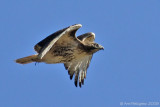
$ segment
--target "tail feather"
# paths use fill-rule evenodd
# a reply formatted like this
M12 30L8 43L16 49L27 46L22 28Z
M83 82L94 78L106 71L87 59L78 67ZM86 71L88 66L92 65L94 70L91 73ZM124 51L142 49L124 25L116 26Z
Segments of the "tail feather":
M16 61L15 59L15 62L21 64L25 64L29 63L36 62L37 56L38 55L33 55L29 56L17 59Z

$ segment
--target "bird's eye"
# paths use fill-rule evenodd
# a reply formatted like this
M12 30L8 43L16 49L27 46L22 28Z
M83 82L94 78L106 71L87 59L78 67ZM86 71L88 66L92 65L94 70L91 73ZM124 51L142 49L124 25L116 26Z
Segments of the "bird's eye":
M98 46L99 45L95 43L91 45L94 47L97 48Z
M95 44L95 47L98 47L98 44Z

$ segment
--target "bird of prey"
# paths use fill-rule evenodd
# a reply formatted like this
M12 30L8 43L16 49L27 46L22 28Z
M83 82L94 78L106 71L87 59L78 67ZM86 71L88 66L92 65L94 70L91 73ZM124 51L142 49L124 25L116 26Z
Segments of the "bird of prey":
M44 62L48 64L63 63L65 67L66 70L68 70L68 74L70 75L70 79L72 79L75 74L74 83L77 88L77 86L78 82L80 87L84 84L84 79L86 78L87 68L88 68L92 57L94 53L100 50L104 50L103 46L100 45L94 42L95 38L95 34L91 32L83 34L77 37L76 36L75 34L78 29L83 26L80 24L76 24L74 25L73 25L58 31L50 35L35 45L34 48L37 53L37 54L21 58L16 60L16 63L23 64L25 64L33 62Z

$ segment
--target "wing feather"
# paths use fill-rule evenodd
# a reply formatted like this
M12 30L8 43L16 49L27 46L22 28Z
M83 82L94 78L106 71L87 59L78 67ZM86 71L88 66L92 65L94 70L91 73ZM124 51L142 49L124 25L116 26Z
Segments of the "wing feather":
M71 80L74 74L75 74L75 75L74 81L76 88L79 80L79 86L82 87L80 86L84 84L84 80L86 77L87 70L88 68L93 55L88 55L90 56L83 57L83 58L73 62L69 62L64 64L65 67L68 71L69 76L70 74L70 78Z
M54 33L50 35L38 43L34 46L35 51L39 53L41 50L42 49L46 46L46 44L50 43L52 40L53 40L59 35L67 29L69 27L65 28Z
M88 32L90 33L86 33L79 36L77 38L82 41L87 42L94 42L95 38L95 34L92 32Z
M39 49L40 48L36 48L36 47L40 46L39 45L40 43L42 47L39 51L38 58L41 59L45 56L43 55L47 55L46 54L53 46L61 37L66 35L68 37L73 39L71 40L76 40L76 38L75 34L78 29L83 25L80 24L75 24L77 25L73 25L60 31L54 35L55 34L51 35L45 39L43 40L39 43L38 44L37 46L36 44L35 48L35 49ZM64 38L63 40L65 40Z

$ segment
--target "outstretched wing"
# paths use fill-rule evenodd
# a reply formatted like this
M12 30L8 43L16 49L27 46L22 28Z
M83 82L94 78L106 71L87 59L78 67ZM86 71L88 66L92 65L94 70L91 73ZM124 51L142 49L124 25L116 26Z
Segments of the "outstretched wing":
M90 33L86 33L81 35L77 37L78 39L84 42L94 42L95 38L95 34L92 32L88 32Z
M73 44L79 42L75 35L76 31L83 25L79 24L76 24L71 26L70 26L59 31L58 31L55 33L49 36L43 40L41 41L36 45L35 44L35 49L39 54L38 53L38 58L42 59L45 54L52 48L55 43L58 45L58 44L62 45L66 45L67 43L71 44L71 43Z
M68 69L68 74L70 75L70 79L74 78L73 77L74 74L75 76L74 82L76 87L77 87L78 79L79 81L79 86L82 87L80 86L84 84L84 80L86 77L87 69L89 66L90 62L92 58L92 55L87 55L89 56L83 57L83 58L73 62L69 62L64 64L64 65L66 69L67 71Z

